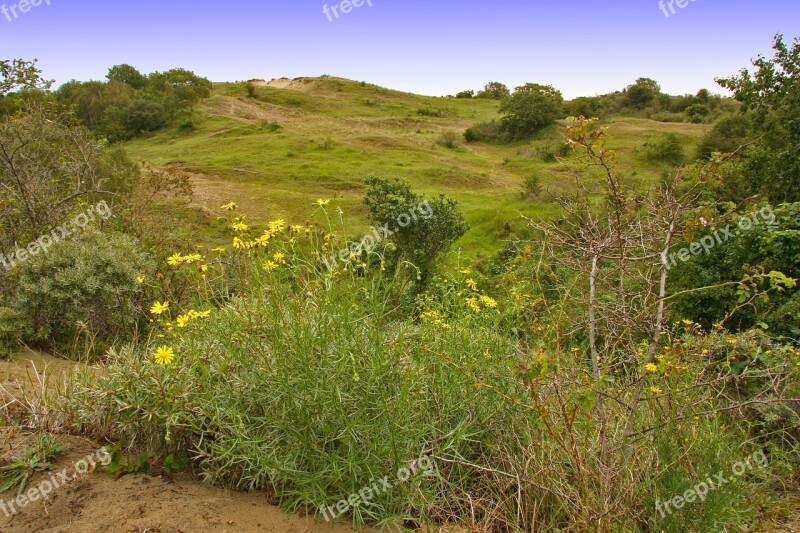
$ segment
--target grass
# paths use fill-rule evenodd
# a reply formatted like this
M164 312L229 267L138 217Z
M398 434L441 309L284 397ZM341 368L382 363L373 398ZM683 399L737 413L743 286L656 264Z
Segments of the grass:
M29 479L34 473L47 470L52 466L52 461L64 450L63 446L56 441L52 435L42 432L37 432L30 447L25 448L23 455L13 457L8 464L0 468L0 494L17 487L17 495L21 495L26 489Z
M563 143L563 122L549 128L530 141L502 145L468 144L460 134L476 122L498 119L498 103L486 100L424 97L337 78L324 77L292 80L287 88L258 87L254 98L248 98L245 83L215 84L214 94L199 107L192 132L172 129L126 143L126 148L134 157L159 165L177 163L194 175L198 206L215 211L219 204L235 199L257 221L280 218L303 220L311 217L313 200L332 197L347 216L350 237L367 231L367 212L362 200L365 189L362 181L371 175L407 178L414 189L427 194L443 193L459 201L472 228L458 245L466 256L477 258L497 253L510 233L524 229L518 214L548 217L557 212L545 194L534 200L521 198L525 178L533 172L541 176L544 190L560 193L575 191L575 184L565 173L563 167L546 156ZM667 123L635 118L617 117L606 121L623 164L619 169L644 185L656 181L664 169L663 164L625 155L636 153L647 142L654 142L671 132L679 134L689 154L709 127L703 125ZM456 147L441 146L441 138L457 132Z

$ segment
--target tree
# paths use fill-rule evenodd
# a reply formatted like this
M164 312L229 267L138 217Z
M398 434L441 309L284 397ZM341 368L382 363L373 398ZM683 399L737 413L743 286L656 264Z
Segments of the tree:
M35 67L37 61L26 61L22 59L16 59L12 60L0 60L0 97L4 97L10 93L23 89L45 89L49 88L52 82L45 80L41 77L41 71Z
M480 98L497 100L501 100L511 95L509 88L505 85L499 82L491 82L486 85L482 91L479 91L476 97Z
M126 64L121 64L110 68L106 77L110 81L118 81L131 87L138 90L143 89L147 82L147 77L130 65Z
M655 100L656 97L661 94L661 87L657 82L649 78L640 78L636 80L635 84L627 87L625 93L625 105L638 109L642 109Z
M551 124L557 119L563 117L563 97L561 92L550 86L529 83L521 87L517 87L514 94L503 102L499 111L505 115L501 122L501 130L512 138L524 138L532 135L541 129Z
M396 246L396 251L390 259L394 267L406 259L419 268L422 287L429 280L441 255L449 249L451 245L464 235L469 228L458 208L457 202L442 195L430 200L413 192L405 181L398 179L391 181L372 176L366 182L368 188L365 198L365 204L369 207L371 220L376 226L381 227L388 223L396 230L390 239ZM397 227L402 217L408 217L412 213L417 213L416 219L405 227ZM426 207L421 214L421 206Z
M165 126L164 109L160 104L144 100L136 100L125 110L122 121L125 127L133 133L149 132L158 130Z
M776 55L771 59L760 56L752 62L757 71L753 73L746 69L741 70L739 75L715 80L723 87L733 92L735 98L742 103L741 112L752 119L754 132L760 139L743 151L738 170L739 189L744 195L763 194L774 203L800 201L800 38L795 39L791 47L784 43L781 34L775 36L773 47ZM733 198L740 201L745 198Z

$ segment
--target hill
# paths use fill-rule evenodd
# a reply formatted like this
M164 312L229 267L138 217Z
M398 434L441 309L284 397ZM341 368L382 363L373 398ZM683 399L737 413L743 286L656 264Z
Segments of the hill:
M237 201L253 220L281 218L296 222L311 218L316 198L331 198L343 210L342 230L354 235L367 229L367 211L363 203L364 179L371 175L406 178L416 190L431 194L441 192L458 200L472 228L459 243L464 252L476 258L496 252L513 232L521 227L518 214L547 216L557 211L545 193L534 199L522 198L525 177L539 175L543 189L557 193L575 187L565 167L554 159L563 145L563 122L549 128L531 141L500 145L464 142L462 132L477 122L498 119L498 103L492 100L427 97L390 90L363 82L323 76L254 84L249 95L247 83L215 83L212 96L201 103L190 123L128 142L125 146L132 156L158 166L177 165L191 173L196 193L195 207L210 221L221 203ZM709 125L658 122L639 118L617 116L606 120L616 149L621 152L622 170L643 183L655 181L666 168L663 163L643 157L646 145L658 142L670 133L677 134L687 154L691 154ZM205 231L213 241L224 229L210 223Z

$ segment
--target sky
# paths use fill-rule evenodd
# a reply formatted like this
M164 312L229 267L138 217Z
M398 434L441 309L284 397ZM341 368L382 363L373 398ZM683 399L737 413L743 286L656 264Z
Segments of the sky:
M191 0L0 0L0 59L37 58L46 78L57 81L103 79L110 66L127 62L145 73L182 67L215 81L331 75L424 95L439 96L482 87L492 80L514 87L529 82L553 85L568 98L606 93L622 89L640 77L653 78L670 94L696 93L701 87L725 94L713 79L735 74L759 54L770 55L774 34L781 32L789 39L800 36L800 3L795 0L671 0L637 0L355 0L361 7L332 0Z

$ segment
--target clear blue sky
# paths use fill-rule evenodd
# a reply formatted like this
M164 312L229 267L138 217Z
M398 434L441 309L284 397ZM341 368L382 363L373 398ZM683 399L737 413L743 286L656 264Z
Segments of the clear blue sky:
M528 81L555 85L569 98L618 90L642 76L657 79L667 93L682 94L706 87L719 92L712 79L736 73L759 53L769 54L774 33L783 32L788 39L800 35L800 3L795 0L679 0L688 4L666 17L655 0L374 0L343 15L337 2L327 0L329 11L335 4L340 18L327 19L322 0L240 0L236 1L178 0L34 0L42 4L21 14L18 0L0 0L10 15L0 15L0 58L38 58L46 76L57 81L102 79L110 66L127 62L146 72L184 66L216 82L261 78L334 75L421 94L442 95L479 87L494 79L515 87ZM16 6L17 19L8 7Z

